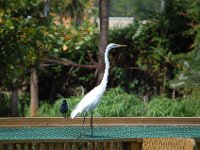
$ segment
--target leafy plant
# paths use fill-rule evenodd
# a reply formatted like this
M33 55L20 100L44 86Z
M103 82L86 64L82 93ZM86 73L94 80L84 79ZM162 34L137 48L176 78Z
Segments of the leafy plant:
M142 116L151 117L189 117L200 116L200 95L194 94L181 99L182 98L176 99L172 99L165 97L156 97L152 98L149 102L145 103L137 96L135 94L131 94L126 92L120 87L116 87L108 90L102 98L102 100L94 111L94 117L144 117ZM63 100L67 100L69 107L67 114L68 118L70 116L71 112L78 103L82 99L83 95L75 96L67 98L61 97L54 102L52 105L47 102L41 102L38 112L38 116L45 117L61 117L61 114L59 110L61 104ZM28 116L30 111L26 108L27 111L26 116ZM87 115L90 116L89 112Z

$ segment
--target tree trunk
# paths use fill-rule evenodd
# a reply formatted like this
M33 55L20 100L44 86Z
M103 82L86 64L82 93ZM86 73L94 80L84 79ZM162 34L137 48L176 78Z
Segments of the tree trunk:
M18 115L18 89L16 88L17 89L13 89L11 97L11 116L13 117L17 117Z
M49 15L51 7L50 2L50 0L45 0L44 9L44 17L48 19L49 19Z
M98 77L97 84L101 84L100 83L103 77L104 71L105 62L104 61L104 55L105 49L108 43L108 31L109 15L109 8L110 0L100 0L99 3L100 3L99 6L99 11L100 25L100 29L99 46L99 56L98 60L99 64Z
M32 68L31 71L30 87L31 99L31 103L30 110L31 108L30 116L33 117L37 116L38 102L38 80L37 73L35 68Z

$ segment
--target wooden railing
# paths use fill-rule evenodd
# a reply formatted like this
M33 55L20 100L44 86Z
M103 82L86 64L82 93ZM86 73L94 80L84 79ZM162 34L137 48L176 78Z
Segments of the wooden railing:
M160 126L165 125L170 126L180 126L178 125L185 126L200 126L200 117L165 117L167 118L161 117L155 117L151 118L145 117L99 117L97 118L93 118L93 122L94 126L135 126L140 125L145 126L149 125ZM0 118L0 127L23 127L25 126L30 127L34 127L38 126L43 127L48 127L52 126L53 127L74 126L81 126L81 125L83 118L81 117L73 119L69 118L51 117L27 117L23 118L19 117L10 117L8 118ZM89 126L90 124L90 118L86 118L85 124L83 125Z
M42 141L37 140L33 140L7 141L0 140L0 150L81 150L138 150L142 150L142 143L143 139L141 137L140 139L124 140L119 139L104 141L81 141L59 140L55 139ZM139 117L133 118L125 117L119 118L94 118L94 126L153 126L200 126L200 118L196 117L182 118L177 117L173 118L151 118ZM0 128L6 128L37 127L58 127L77 126L81 126L82 120L84 118L69 119L71 118L48 118L0 118ZM86 118L85 126L90 126L90 118ZM197 145L198 147L198 142Z

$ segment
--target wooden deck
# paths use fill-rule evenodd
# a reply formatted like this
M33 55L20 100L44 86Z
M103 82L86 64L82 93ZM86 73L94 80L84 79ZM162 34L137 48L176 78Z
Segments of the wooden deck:
M194 140L196 140L196 148L200 149L199 139L193 139L181 137L171 138L165 138L165 137L153 139L153 140L146 138L130 138L126 140L121 138L113 140L94 140L84 140L78 139L70 140L65 137L64 139L56 139L57 135L64 135L69 132L65 131L67 130L71 131L75 128L80 129L82 122L83 118L81 117L74 119L69 118L53 117L45 117L25 118L18 117L14 118L0 118L0 129L4 134L3 139L9 134L12 140L0 140L0 150L25 150L33 150L31 149L39 150L43 149L48 150L81 150L79 149L87 150L85 149L92 150L142 150L146 148L144 147L152 146L151 140L156 143L157 139L165 143L167 142L168 147L172 144L178 145L177 143L188 143L191 147L182 150L193 150ZM146 132L150 133L149 127L167 127L173 129L178 127L187 129L183 131L188 131L187 128L193 131L193 128L200 128L200 117L171 117L163 118L157 117L153 118L139 117L107 117L103 118L99 117L100 118L94 118L93 123L96 129L102 129L98 133L103 131L103 128L112 128L116 129L126 128L124 134L128 132L127 128L133 128L144 127ZM37 128L41 128L43 129L50 128L53 127L52 130L59 129L60 132L52 135L56 138L44 140L34 138L30 140L31 139L14 140L16 139L22 134L26 133L19 131L25 129L26 132L31 133ZM89 129L90 122L90 118L86 118L85 125ZM16 129L16 137L13 138L12 133ZM39 135L34 134L34 136L40 136L41 138L42 133L39 133ZM151 131L151 135L157 131ZM136 132L140 135L143 132ZM185 146L178 144L182 147ZM46 134L52 134L50 132ZM164 130L167 132L169 130ZM98 136L96 137L93 138L98 138ZM27 134L29 136L31 134ZM200 135L196 136L200 137ZM181 133L180 131L177 132ZM76 131L82 131L78 130Z

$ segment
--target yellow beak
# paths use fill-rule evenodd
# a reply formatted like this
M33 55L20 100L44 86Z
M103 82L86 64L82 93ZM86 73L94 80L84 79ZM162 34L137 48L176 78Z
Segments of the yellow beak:
M118 47L126 47L128 45L124 45L118 44Z

